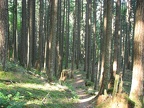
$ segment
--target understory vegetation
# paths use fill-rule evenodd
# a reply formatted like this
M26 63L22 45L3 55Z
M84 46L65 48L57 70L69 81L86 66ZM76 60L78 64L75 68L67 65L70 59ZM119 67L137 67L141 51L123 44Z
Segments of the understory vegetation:
M4 73L4 71L0 71L0 107L3 108L24 108L22 107L29 108L75 108L79 98L75 91L75 89L73 86L74 79L68 79L61 85L56 79L54 82L48 83L46 79L46 75L44 72L40 74L38 74L39 72L33 69L34 70L29 71L25 69L17 64L12 62L7 62L7 69ZM128 77L131 72L125 72L127 73L124 78L124 88L123 88L126 93L124 93L121 95L118 94L113 100L110 95L106 96L104 95L99 97L96 102L94 100L93 102L94 106L96 103L97 108L104 108L105 106L106 105L111 107L112 102L113 104L116 103L119 99L119 103L116 104L120 106L122 102L127 104L124 105L128 105L133 106L129 108L133 108L134 104L128 97L128 93L130 92L131 79L132 78ZM84 89L88 92L85 92L90 95L96 95L98 91L94 90L93 89L94 83L88 80L84 77L84 73L83 71L75 70L74 74L78 75L76 74L82 73L85 80L85 86L79 86L79 88Z
M0 71L0 107L3 108L24 108L22 107L29 108L70 108L74 108L75 103L76 103L78 98L74 90L72 89L74 89L71 84L72 82L72 80L70 80L61 85L57 82L53 83L47 83L45 80L45 79L44 75L40 75L36 74L36 71L32 71L30 72L34 74L29 74L25 69L13 63L9 63L7 69L14 68L12 69L16 71L9 71L3 72L5 71ZM19 68L23 70L24 71L20 71Z

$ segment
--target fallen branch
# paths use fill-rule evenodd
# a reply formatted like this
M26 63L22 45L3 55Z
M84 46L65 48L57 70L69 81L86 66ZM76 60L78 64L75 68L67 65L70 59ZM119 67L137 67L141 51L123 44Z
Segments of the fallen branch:
M47 97L52 98L49 96L49 92L42 100L42 104L45 105L44 101L45 102L47 98Z
M6 82L13 83L17 83L17 82L12 80L0 79L0 82Z

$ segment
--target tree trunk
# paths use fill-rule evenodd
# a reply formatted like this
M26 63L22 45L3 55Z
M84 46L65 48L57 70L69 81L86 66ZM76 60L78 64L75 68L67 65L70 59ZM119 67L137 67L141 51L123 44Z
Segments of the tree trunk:
M119 48L120 44L120 19L121 5L121 0L117 0L116 5L116 16L115 31L113 39L114 37L114 55L112 56L114 56L113 60L114 58L113 63L113 70L111 71L110 82L109 88L113 86L114 86L114 82L116 73L119 73L120 69L119 71L120 65L119 60L120 56L120 52Z
M106 39L106 35L107 21L107 17L106 19L107 15L107 0L104 0L104 8L103 21L104 19L103 24L103 34L101 40L101 65L100 69L101 67L100 76L99 86L101 86L102 82L102 80L104 69L104 64L105 60L104 62L105 52L105 44L104 46Z
M44 11L44 1L42 0L40 0L40 4L39 15L39 58L38 63L39 61L38 65L39 64L38 70L41 71L43 64L43 43L44 33L43 29L44 31L43 25Z
M28 0L28 10L29 16L28 21L29 19L28 26L28 36L27 40L28 44L27 42L28 45L27 54L27 67L30 68L33 66L34 66L35 58L35 53L34 55L35 51L35 0Z
M142 107L143 99L143 77L144 67L143 69L144 65L144 12L143 14L144 10L144 1L142 0L137 0L137 6L136 13L135 28L134 45L134 58L133 71L132 82L130 94L130 98L135 102L136 108L142 108L143 106Z
M3 71L5 69L6 55L7 57L6 53L7 55L6 50L7 52L6 44L7 42L6 41L8 33L8 22L7 24L8 20L8 1L6 0L0 0L0 63L2 63Z
M109 75L108 77L110 70L110 62L111 48L111 44L112 30L112 11L113 7L112 9L113 4L112 6L112 0L108 0L107 3L107 21L106 36L106 40L104 46L105 44L105 55L104 62L105 60L104 65L104 69L102 81L101 87L99 93L100 94L104 93L105 92L103 91L108 89L108 83Z
M17 0L14 0L13 3L13 59L15 62L18 58L18 40L17 27Z
M26 11L26 0L23 0L22 3L22 22L21 37L21 41L20 46L21 44L20 57L20 64L25 67L26 67L26 63L27 59L26 60L27 56L26 58L27 50L27 42L26 44L27 40L26 42L27 38L27 22L26 18L27 20Z
M76 14L77 18L77 37L76 42L77 40L76 44L77 46L76 45L77 49L76 53L77 51L76 58L76 68L78 69L79 68L80 56L80 51L81 53L80 48L80 43L81 45L80 38L81 24L80 17L81 19L81 5L80 0L77 0L77 16Z
M52 14L51 19L51 25L50 34L48 48L49 46L49 53L50 51L49 56L49 61L48 66L49 64L47 72L48 77L48 81L50 82L54 79L53 78L52 79L55 68L55 63L56 49L56 30L57 22L56 24L57 20L57 6L58 0L53 0L51 1L52 5L52 12L51 16Z
M65 65L65 69L69 68L68 67L68 63L69 53L69 22L70 8L70 0L66 0L67 7L66 18L66 55L65 59L66 59Z

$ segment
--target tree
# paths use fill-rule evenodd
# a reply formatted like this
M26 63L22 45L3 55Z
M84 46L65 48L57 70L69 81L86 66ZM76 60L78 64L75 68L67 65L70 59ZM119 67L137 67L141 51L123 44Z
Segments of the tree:
M132 82L130 94L130 98L136 103L136 108L142 108L143 94L143 77L144 67L143 69L144 65L144 12L143 14L144 10L144 1L142 0L137 0L137 4L135 20L135 26L134 43L134 58L133 71Z
M18 41L17 28L17 0L14 0L13 3L13 59L15 62L18 58Z
M69 56L69 22L70 8L70 0L66 0L67 7L66 5L67 8L65 9L67 10L66 13L66 59L65 57L66 60L65 65L65 69L68 68L68 62L69 58L68 60Z
M26 67L26 63L27 59L26 55L27 53L27 42L26 44L27 40L26 42L27 38L27 18L26 14L27 16L26 11L26 0L23 0L22 3L22 22L21 37L21 41L20 46L21 44L20 58L20 63L21 65Z
M103 5L104 9L103 20L103 30L102 31L103 33L101 37L101 63L100 67L101 65L100 69L101 67L100 71L101 69L100 74L100 79L99 84L101 87L103 74L104 68L104 59L105 53L104 44L106 40L106 35L107 21L107 17L106 19L107 15L107 0L104 0L104 7Z
M30 67L34 66L35 58L35 53L34 55L35 51L35 0L28 0L28 11L29 15L28 20L29 20L28 25L28 36L27 40L28 42L27 57L27 64L28 68L32 68Z
M39 63L39 68L38 66L39 69L37 70L41 71L43 62L42 63L43 59L43 35L44 37L43 28L43 19L44 13L43 15L44 11L44 1L42 0L40 0L40 4L39 13L39 55L38 53L39 57L39 61L38 59Z
M85 53L86 58L85 56L86 62L85 60L86 64L86 70L87 74L86 72L86 78L89 79L90 77L90 68L91 54L91 12L92 4L92 0L87 0L86 11L86 31L85 44L86 47L85 50L86 55Z
M72 48L72 53L71 60L72 58L71 63L71 78L73 78L74 74L73 76L74 71L74 67L75 57L75 51L76 47L75 49L76 45L75 47L76 34L76 0L75 2L75 6L73 14L73 20L74 18L73 25L73 35Z
M97 17L96 13L97 5L97 0L94 0L93 3L93 36L92 40L93 38L92 43L92 71L91 76L91 80L93 83L95 79L95 90L97 87L97 73L96 76L94 76L95 74L96 68L95 70L96 66L95 68L96 62L96 22L97 18L95 17Z
M114 42L114 57L113 68L114 76L117 72L118 70L119 72L120 62L119 64L120 53L119 55L120 51L119 48L120 42L120 38L119 40L120 36L120 14L121 10L120 12L121 8L121 0L117 0L116 5L116 20L115 27Z
M58 0L58 6L57 10L58 8L57 14L58 12L57 16L58 14L57 25L58 25L57 30L57 42L58 40L57 45L58 49L57 47L58 62L58 69L59 73L62 72L62 65L63 55L62 57L63 53L63 49L62 45L63 47L62 42L62 37L64 36L61 35L62 31L61 33L62 27L61 28L62 23L61 12L62 14L61 10L62 12L62 5L61 0Z
M8 20L8 1L6 0L0 0L0 64L1 62L4 70L5 68L6 54L7 49L6 44L7 35L8 31L8 22L7 24Z
M48 46L49 48L49 53L50 51L49 56L48 68L47 73L48 77L48 81L50 82L54 79L52 79L55 68L55 64L53 63L55 63L56 51L56 30L57 22L56 24L57 20L57 6L58 0L51 0L52 9L51 12L52 10L51 16L52 14L51 19L51 25L50 34Z
M116 73L119 73L120 71L120 17L121 13L120 15L121 11L121 0L117 0L116 5L116 17L115 21L116 19L115 24L115 30L113 40L114 38L114 47L113 62L113 70L111 70L110 80L109 87L109 88L113 86L114 86L114 82Z
M108 0L107 3L107 18L106 16L107 20L106 35L106 40L104 44L105 46L105 55L104 62L105 60L104 65L104 69L102 81L101 87L99 93L100 94L102 94L106 88L107 91L108 87L108 81L109 75L108 77L110 70L110 60L111 56L110 58L111 52L111 44L112 30L112 8L113 4L112 6L112 0Z
M81 52L80 45L81 44L80 39L81 23L80 19L81 21L81 1L80 0L76 0L76 4L77 8L75 9L77 10L76 13L77 11L76 15L77 13L76 18L77 26L76 24L77 27L76 36L77 34L76 39L76 50L77 48L76 53L76 68L78 69L79 68L80 56Z

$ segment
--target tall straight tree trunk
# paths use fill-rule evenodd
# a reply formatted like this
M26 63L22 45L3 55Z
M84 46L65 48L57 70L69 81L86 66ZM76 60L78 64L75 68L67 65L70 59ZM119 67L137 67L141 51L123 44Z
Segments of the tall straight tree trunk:
M89 79L90 77L90 67L91 53L90 55L91 51L91 46L90 48L91 44L91 12L92 4L92 0L87 0L87 5L86 9L87 7L86 12L87 10L86 15L86 70L87 74L86 72L86 78Z
M88 2L90 1L87 1L86 8L86 24L85 28L86 26L85 30L86 28L85 33L86 31L85 36L85 68L86 74L86 78L89 79L89 70L88 72L89 68L88 59L89 55L88 50L88 35L89 37L88 32L88 24L89 24L88 20L89 22L88 17L88 4L89 6Z
M121 21L120 23L121 18L120 20L121 5L121 0L117 0L116 5L116 18L115 27L114 38L113 36L114 42L114 53L113 56L114 56L113 60L114 58L113 63L113 70L111 72L110 79L110 83L109 88L113 86L114 86L114 82L116 73L119 73L120 69L120 60L119 62L120 56L120 46L119 48L120 44L120 25Z
M101 67L102 63L102 57L103 53L102 52L103 44L101 43L105 40L103 40L105 32L104 31L104 25L103 21L104 23L103 19L102 15L103 17L102 12L103 5L101 3L100 10L100 20L101 18L100 22L100 26L101 24L100 29L100 50L99 55L98 59L99 57L98 62L98 82L97 82L99 86L98 86L99 88L101 83L102 77L101 73L103 72L101 72L102 68L101 70L102 66ZM104 15L106 13L105 11ZM103 52L104 52L104 51L103 50Z
M28 44L27 42L28 45L27 54L27 67L30 68L33 66L34 66L35 56L34 51L35 53L35 42L34 44L35 40L35 0L28 0L28 9L29 13L28 11L29 16L28 21L29 21L28 24L28 36L27 40Z
M65 28L65 21L66 11L65 13L66 5L66 0L63 0L62 5L63 3L63 7L62 14L63 12L62 16L63 14L62 21L62 26L61 30L62 28L61 33L61 57L62 57L61 61L62 69L63 67L64 61L63 63L64 59L64 42Z
M48 13L48 6L49 8L48 2L49 1L45 0L44 11L45 9L44 21L45 25L44 26L44 32L45 36L44 45L45 46L44 49L44 60L43 67L44 69L42 70L46 71L46 65L47 59L46 61L47 53L47 47L48 41L47 43L48 35L48 18L49 20Z
M75 57L75 47L76 33L76 0L75 3L75 7L73 13L74 11L73 16L74 21L73 24L73 37L72 46L72 50L71 63L71 78L73 78L74 74L73 76L74 71L74 67Z
M67 7L66 10L67 8L66 15L66 55L65 59L66 59L65 65L65 69L68 68L68 64L69 52L69 22L70 8L70 0L66 0Z
M99 93L100 94L104 93L105 92L103 91L108 89L108 81L110 69L110 62L111 48L111 44L112 30L112 11L113 7L112 9L113 4L112 6L112 0L108 0L107 3L107 18L106 16L107 20L106 37L106 40L104 46L105 44L105 55L104 62L105 60L104 65L104 69L102 81L101 87Z
M39 69L37 70L41 71L43 62L43 38L44 34L43 29L43 23L44 9L44 1L42 0L40 0L40 6L39 13L40 11L39 16Z
M94 8L93 13L93 33L92 46L93 46L92 53L92 71L91 76L91 80L93 83L95 79L96 80L95 83L95 87L94 87L96 90L97 86L97 74L95 73L96 71L96 66L95 68L96 64L96 22L97 18L95 17L97 17L96 13L97 5L97 1L94 0L93 3L93 10Z
M80 47L81 41L80 43L80 38L81 24L81 4L80 0L75 1L77 2L77 40L76 38L77 43L75 44L77 44L76 48L77 46L77 50L76 53L77 51L76 58L76 67L78 70L79 66L80 58L81 52Z
M58 14L58 17L57 22L58 20L57 34L58 36L57 37L58 41L57 39L58 43L57 42L58 46L57 44L58 49L57 47L58 59L58 69L59 75L61 71L62 73L62 52L63 54L62 49L62 43L61 36L62 38L61 31L62 28L61 27L62 22L61 15L61 9L62 11L61 7L62 8L61 4L61 0L58 0L58 6L57 10Z
M58 0L51 0L52 7L52 11L51 16L52 14L51 19L51 25L50 34L48 48L49 46L49 53L50 51L49 56L49 61L48 66L49 64L47 72L48 77L48 81L50 82L54 79L52 79L54 73L55 67L55 63L56 49L56 34L57 20L57 6Z
M99 84L101 87L102 81L102 80L104 69L104 64L105 60L104 62L105 52L105 44L104 46L106 39L106 35L107 21L107 0L104 0L104 8L103 21L104 19L103 24L103 34L101 40L101 65L100 69L101 67L100 78Z
M142 108L144 107L143 100L143 80L144 64L144 12L143 14L144 10L144 1L142 0L137 0L136 16L134 17L136 17L135 24L135 29L134 33L135 31L134 38L134 60L133 69L132 82L130 94L130 98L135 102L135 108Z
M21 36L21 42L20 46L21 44L20 57L20 61L21 65L26 67L26 63L27 59L26 60L27 56L26 58L27 50L27 42L26 44L27 40L26 42L27 38L27 22L26 18L27 20L26 13L26 0L23 0L22 3L22 23Z
M119 47L120 43L119 45L120 31L120 19L121 5L121 0L117 0L116 5L116 20L115 27L114 42L114 56L113 69L114 75L115 77L116 72L120 70L118 69L120 66L119 61L118 60L120 55L119 52Z
M15 62L18 58L18 41L17 28L17 0L14 0L13 3L13 59Z
M33 0L32 0L34 2L31 3L32 11L31 9L32 15L32 66L34 67L36 60L36 41L35 28L36 28L35 25L35 2L37 1Z
M50 33L49 35L51 28L51 13L52 15L51 11L52 13L51 9L52 10L51 6L52 8L51 3L49 3L48 9L48 13L47 18L48 16L47 23L47 28L48 26L47 31L47 44L46 57L46 72L48 72L47 70L49 67L49 54L50 56L49 47L49 43ZM47 73L47 74L48 74L49 73Z
M0 63L2 63L3 69L4 71L5 67L6 58L7 54L6 52L7 50L6 45L7 41L6 43L8 32L8 22L7 24L8 20L8 0L0 0Z

